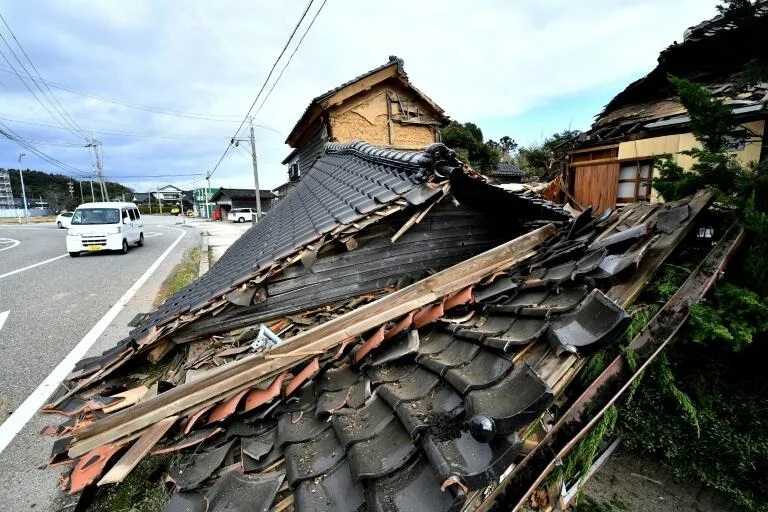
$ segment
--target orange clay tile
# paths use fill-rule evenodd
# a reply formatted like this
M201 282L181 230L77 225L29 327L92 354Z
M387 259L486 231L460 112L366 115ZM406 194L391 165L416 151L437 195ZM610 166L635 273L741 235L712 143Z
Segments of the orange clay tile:
M354 355L354 359L355 363L359 363L369 352L379 346L384 340L384 325L382 325L372 336L360 345Z
M287 375L286 371L275 378L275 380L265 389L251 389L245 400L244 412L252 410L262 405L267 403L280 396L282 384L283 381Z
M402 318L393 328L386 332L383 340L388 340L392 338L412 325L415 312L416 311L412 311Z
M213 408L212 404L201 409L191 416L185 425L183 432L185 435L189 433L200 418L208 411Z
M220 403L214 407L209 416L207 424L210 424L224 419L230 416L236 412L238 406L245 395L251 390L245 389L239 393Z
M469 286L451 296L445 300L444 305L444 309L447 310L457 306L473 302L473 286Z
M319 357L315 357L306 367L299 372L296 376L286 387L285 392L285 397L289 396L298 389L314 375L320 370L319 361Z
M442 302L440 303L427 306L420 309L413 319L413 327L417 329L422 327L430 323L443 316L444 312L444 307Z
M97 448L85 454L78 459L69 477L69 495L77 494L93 483L100 477L109 461L120 449L122 445L107 444Z

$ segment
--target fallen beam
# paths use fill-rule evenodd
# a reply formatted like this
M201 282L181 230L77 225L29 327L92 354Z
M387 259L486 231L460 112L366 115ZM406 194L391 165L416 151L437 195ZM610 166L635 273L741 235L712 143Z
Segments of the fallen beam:
M689 306L701 300L718 278L732 255L743 240L744 230L741 226L734 224L672 297L631 342L628 348L641 357L646 358L637 371L631 373L623 356L616 357L593 383L582 393L537 446L515 467L505 481L480 504L478 510L488 510L494 502L498 501L504 504L506 510L519 511L530 495L542 484L558 462L566 456L603 416L606 410L617 401L655 359L673 338L687 319Z
M306 353L317 351L325 352L347 340L465 288L487 276L526 260L535 254L535 249L555 234L557 228L549 224L447 269L416 283L293 337L269 352L269 356L282 355L286 357L268 359L261 353L212 370L199 380L178 387L86 426L73 432L68 446L70 458L86 453L93 448L130 435L170 416L178 414L251 386L296 365L307 359Z

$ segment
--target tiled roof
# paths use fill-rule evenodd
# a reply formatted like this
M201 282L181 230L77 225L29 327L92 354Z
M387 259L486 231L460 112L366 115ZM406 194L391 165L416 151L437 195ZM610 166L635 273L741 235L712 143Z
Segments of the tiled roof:
M214 195L210 201L216 201L221 195L225 195L233 199L255 199L255 189L222 188L220 188ZM260 194L261 199L274 199L278 197L271 190L261 189Z
M522 177L524 174L520 168L513 164L505 160L501 160L498 165L495 169L487 173L488 176L497 177Z

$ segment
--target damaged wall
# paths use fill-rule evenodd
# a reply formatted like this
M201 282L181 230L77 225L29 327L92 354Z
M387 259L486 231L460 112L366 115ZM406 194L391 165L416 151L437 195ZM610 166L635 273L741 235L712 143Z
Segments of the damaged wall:
M395 146L401 148L421 148L437 141L437 128L428 123L438 124L430 114L431 109L426 102L419 99L414 93L399 85L388 83L372 89L330 110L329 121L333 140L342 142L356 140L361 140L373 144Z

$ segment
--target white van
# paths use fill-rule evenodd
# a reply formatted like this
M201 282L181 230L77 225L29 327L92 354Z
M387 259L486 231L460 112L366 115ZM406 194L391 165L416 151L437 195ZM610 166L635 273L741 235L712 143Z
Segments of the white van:
M144 244L143 225L138 208L134 203L114 202L83 203L77 207L71 219L71 224L68 230L66 240L67 251L71 257L77 257L84 251L118 250L124 254L128 252L128 244L135 243L139 248Z

